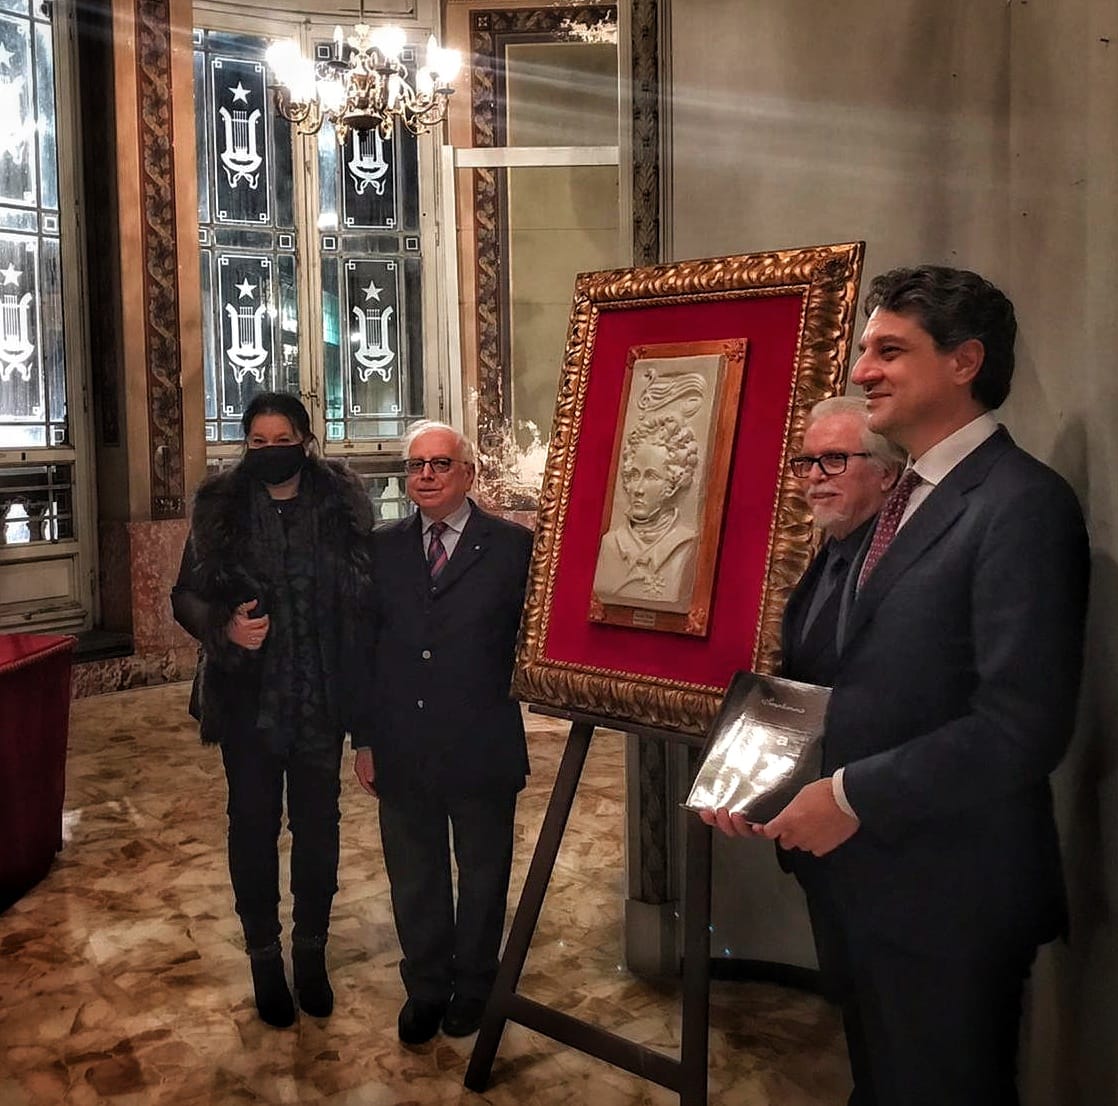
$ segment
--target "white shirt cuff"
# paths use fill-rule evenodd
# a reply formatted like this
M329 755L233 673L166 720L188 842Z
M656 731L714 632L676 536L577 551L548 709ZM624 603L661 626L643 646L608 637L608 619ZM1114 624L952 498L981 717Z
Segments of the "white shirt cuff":
M836 803L842 811L850 817L857 819L858 815L848 801L843 784L844 767L839 767L831 777L833 797Z

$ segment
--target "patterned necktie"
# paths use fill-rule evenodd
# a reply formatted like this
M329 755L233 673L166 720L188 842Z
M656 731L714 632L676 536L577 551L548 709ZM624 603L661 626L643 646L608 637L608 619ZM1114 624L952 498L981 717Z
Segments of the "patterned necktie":
M442 541L442 534L448 529L448 525L440 520L432 523L429 529L429 543L427 553L427 561L429 577L434 582L445 567L448 560L448 555Z
M913 491L923 483L923 478L912 468L908 468L888 498L877 520L870 546L860 572L857 587L861 589L894 538L903 515Z

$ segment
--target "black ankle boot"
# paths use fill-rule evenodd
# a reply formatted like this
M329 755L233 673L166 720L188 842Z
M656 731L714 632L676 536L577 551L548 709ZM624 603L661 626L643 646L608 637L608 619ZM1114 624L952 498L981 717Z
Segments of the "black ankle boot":
M250 962L256 1006L260 1017L265 1023L278 1028L290 1027L295 1019L295 1008L285 975L280 946L278 942L260 949L249 949Z
M300 1008L312 1017L325 1018L331 1014L334 1006L334 995L327 974L325 959L326 936L322 935L310 938L294 937L292 952L295 990Z

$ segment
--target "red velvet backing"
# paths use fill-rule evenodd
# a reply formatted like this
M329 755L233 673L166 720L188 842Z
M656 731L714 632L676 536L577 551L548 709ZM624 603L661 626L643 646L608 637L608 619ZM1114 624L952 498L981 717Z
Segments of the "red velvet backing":
M599 320L548 629L542 659L617 670L627 674L668 678L719 689L725 687L736 669L751 667L786 424L789 410L803 295L785 295L602 311ZM726 339L746 337L748 353L707 637L703 638L594 623L587 618L626 357L630 345Z

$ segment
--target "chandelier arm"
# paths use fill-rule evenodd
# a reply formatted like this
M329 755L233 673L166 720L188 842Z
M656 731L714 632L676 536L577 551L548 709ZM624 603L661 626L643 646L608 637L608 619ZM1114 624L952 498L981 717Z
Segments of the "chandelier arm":
M408 68L397 56L385 52L374 41L371 28L365 22L365 0L359 0L359 21L349 39L349 54L342 58L340 47L328 61L304 62L297 56L294 61L313 67L313 81L303 100L295 97L280 70L273 98L277 112L305 134L317 133L327 121L333 126L340 146L345 144L351 134L376 129L385 140L391 138L396 123L417 136L444 122L447 114L447 101L454 88L444 80L437 84L429 70L416 70L416 82L422 71L425 81L413 87ZM403 39L403 32L392 26L390 40Z

